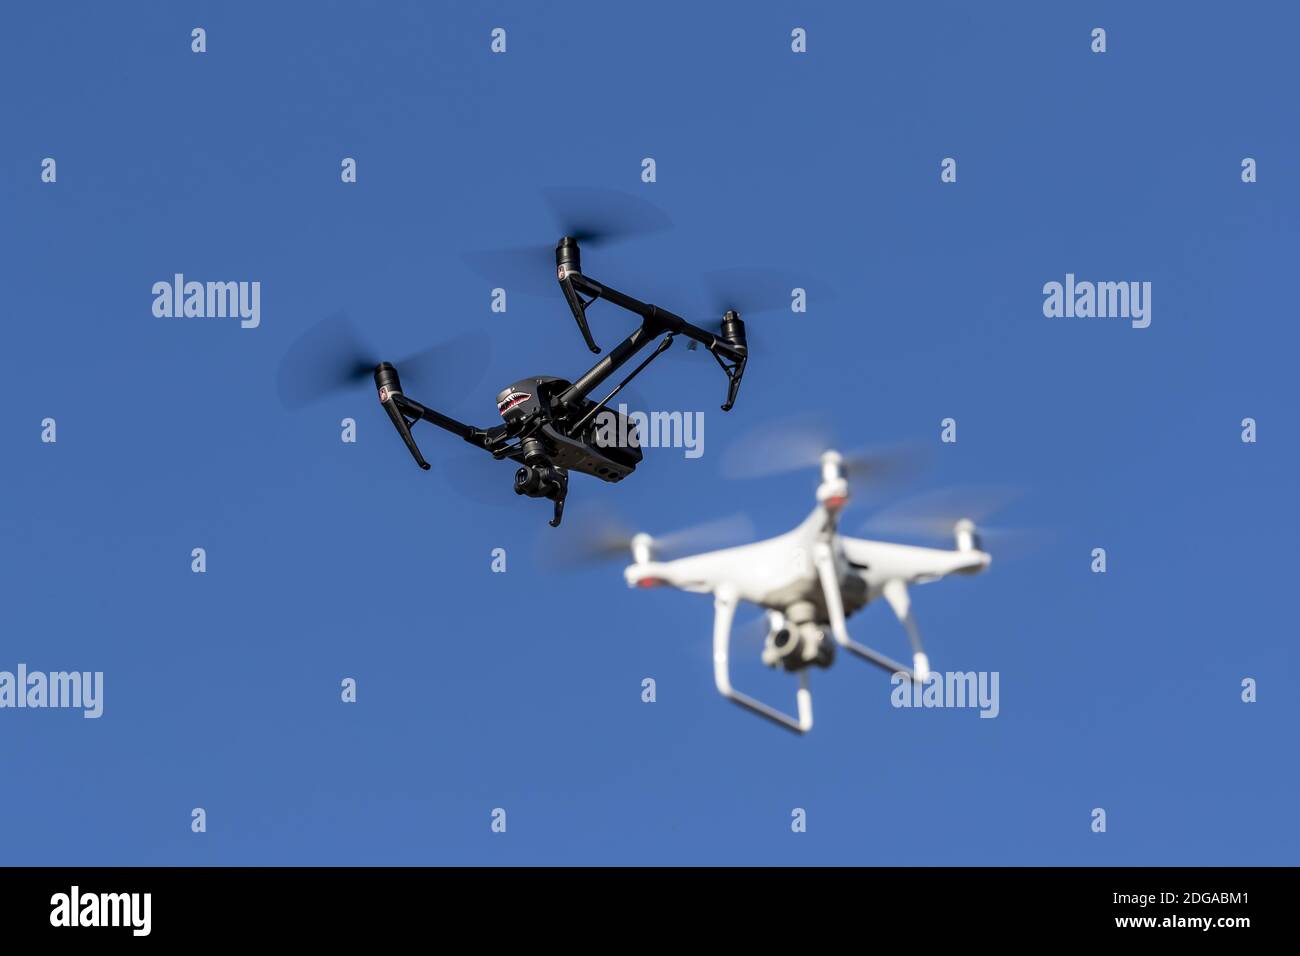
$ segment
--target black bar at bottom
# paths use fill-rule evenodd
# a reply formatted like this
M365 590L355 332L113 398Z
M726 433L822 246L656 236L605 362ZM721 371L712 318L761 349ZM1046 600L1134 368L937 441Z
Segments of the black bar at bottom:
M458 950L515 940L531 947L591 936L668 943L706 929L743 939L792 933L794 941L816 946L810 927L836 921L836 937L861 938L854 947L865 950L888 938L923 946L952 939L983 950L998 941L1095 938L1182 942L1195 938L1213 940L1218 950L1247 942L1260 930L1277 939L1290 923L1295 869L1125 868L694 869L184 868L0 868L0 931L7 943L34 938L92 943L145 935L171 943L318 939L329 945L395 939L458 940ZM86 926L115 919L121 926Z

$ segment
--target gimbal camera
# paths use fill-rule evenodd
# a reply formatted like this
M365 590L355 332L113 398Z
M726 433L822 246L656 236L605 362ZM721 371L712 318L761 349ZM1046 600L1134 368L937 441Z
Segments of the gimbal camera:
M720 409L727 412L734 405L747 362L748 351L744 323L736 311L726 311L717 334L690 323L675 314L604 285L582 273L578 240L565 236L554 249L558 283L590 351L600 353L587 322L587 308L602 299L642 317L641 325L574 382L547 376L522 379L499 392L496 403L504 424L484 429L462 423L425 406L403 394L397 368L382 361L373 372L380 402L420 468L429 469L410 431L418 420L430 422L501 459L519 462L514 482L515 494L554 501L553 528L560 524L568 491L568 472L579 471L613 484L632 473L642 457L633 429L620 427L617 434L633 436L624 448L599 442L596 417L625 386L682 335L702 345L712 354L728 378L727 398ZM589 399L591 393L661 334L658 346L599 402Z

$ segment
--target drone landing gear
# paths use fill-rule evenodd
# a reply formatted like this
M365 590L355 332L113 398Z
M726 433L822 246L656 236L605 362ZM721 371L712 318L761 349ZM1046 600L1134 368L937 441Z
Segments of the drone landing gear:
M837 643L864 660L892 673L903 673L914 681L923 681L929 672L928 660L921 650L919 634L910 615L910 604L905 585L900 581L890 581L885 587L885 596L906 628L913 647L915 668L911 669L879 652L853 641L847 632L839 582L831 549L827 543L820 542L814 547L813 558L825 599L832 633Z
M796 696L798 718L788 715L747 695L733 689L730 679L729 664L729 645L737 598L735 592L725 588L715 593L714 660L715 682L717 689L723 696L741 706L787 729L800 734L808 732L813 724L812 701L807 668L799 671L799 686Z
M914 661L913 680L924 681L930 673L928 657L924 652L921 637L910 609L910 599L905 582L894 578L884 585L883 595L905 630L912 648Z

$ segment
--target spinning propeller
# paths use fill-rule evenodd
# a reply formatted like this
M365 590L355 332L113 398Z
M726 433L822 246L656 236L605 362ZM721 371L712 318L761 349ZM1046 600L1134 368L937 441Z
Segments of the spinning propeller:
M751 479L769 477L818 467L825 452L839 448L830 429L819 421L809 418L791 418L761 426L733 443L725 450L721 464L722 476L733 479ZM915 444L864 447L841 452L840 472L846 477L857 482L868 481L875 485L897 482L919 472L925 456L920 446Z
M703 273L702 282L705 290L706 312L711 318L695 323L718 334L721 328L720 317L732 310L748 323L753 316L791 311L793 289L809 289L810 277L783 270L764 268L727 268ZM815 293L819 302L833 301L832 294L818 281ZM706 351L696 343L689 340L679 354L700 354ZM771 350L763 348L762 337L756 349L752 329L749 344L750 354L763 354Z
M330 395L364 383L373 385L373 375L382 358L378 352L369 346L350 319L340 314L316 323L292 344L281 361L277 376L277 392L284 407L295 410ZM486 371L491 351L490 337L481 333L469 333L411 354L394 363L404 379L424 385L452 401L478 384Z
M723 548L754 539L754 526L747 516L736 514L700 523L657 536L633 532L619 517L607 512L601 512L576 522L572 531L560 541L551 558L559 564L571 567L584 566L609 560L628 559L638 550L641 560L667 560L680 555Z
M584 187L549 188L542 192L555 238L570 237L587 250L666 231L673 225L664 211L647 200L621 191ZM728 268L705 273L703 283L708 319L694 324L723 338L723 317L732 311L742 318L790 309L792 289L807 287L807 279L787 271L757 268ZM471 270L499 287L529 295L554 296L557 292L555 242L467 252L462 257ZM638 286L654 289L672 301L690 301L692 297L676 286L677 270L660 269L639 278ZM706 352L697 342L684 338L681 348L671 350L670 355ZM821 301L828 299L827 291L818 284L817 297Z
M527 294L552 296L557 294L555 243L562 235L574 238L585 248L597 248L666 230L673 225L665 212L649 201L620 191L585 187L548 188L542 193L552 221L554 238L546 243L467 252L462 257L472 270L495 285Z
M987 518L1004 510L1020 497L1020 493L1011 487L979 487L942 488L913 496L880 509L859 526L862 532L879 535L940 539L956 536L960 545L983 550L990 543L1002 554L1026 549L1037 541L1039 534L1033 530L985 524Z
M789 312L793 301L792 294L795 289L803 289L810 294L808 276L782 270L766 268L727 268L704 273L703 280L711 313L719 315L728 310L735 310L745 317L771 312ZM831 301L834 296L818 282L815 292L818 302Z

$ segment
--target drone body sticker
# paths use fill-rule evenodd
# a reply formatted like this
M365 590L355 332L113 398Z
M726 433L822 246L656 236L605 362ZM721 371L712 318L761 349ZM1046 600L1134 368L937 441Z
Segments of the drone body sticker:
M497 405L500 415L504 418L509 411L522 404L531 400L533 396L529 393L520 391L511 390L502 398L498 401Z

